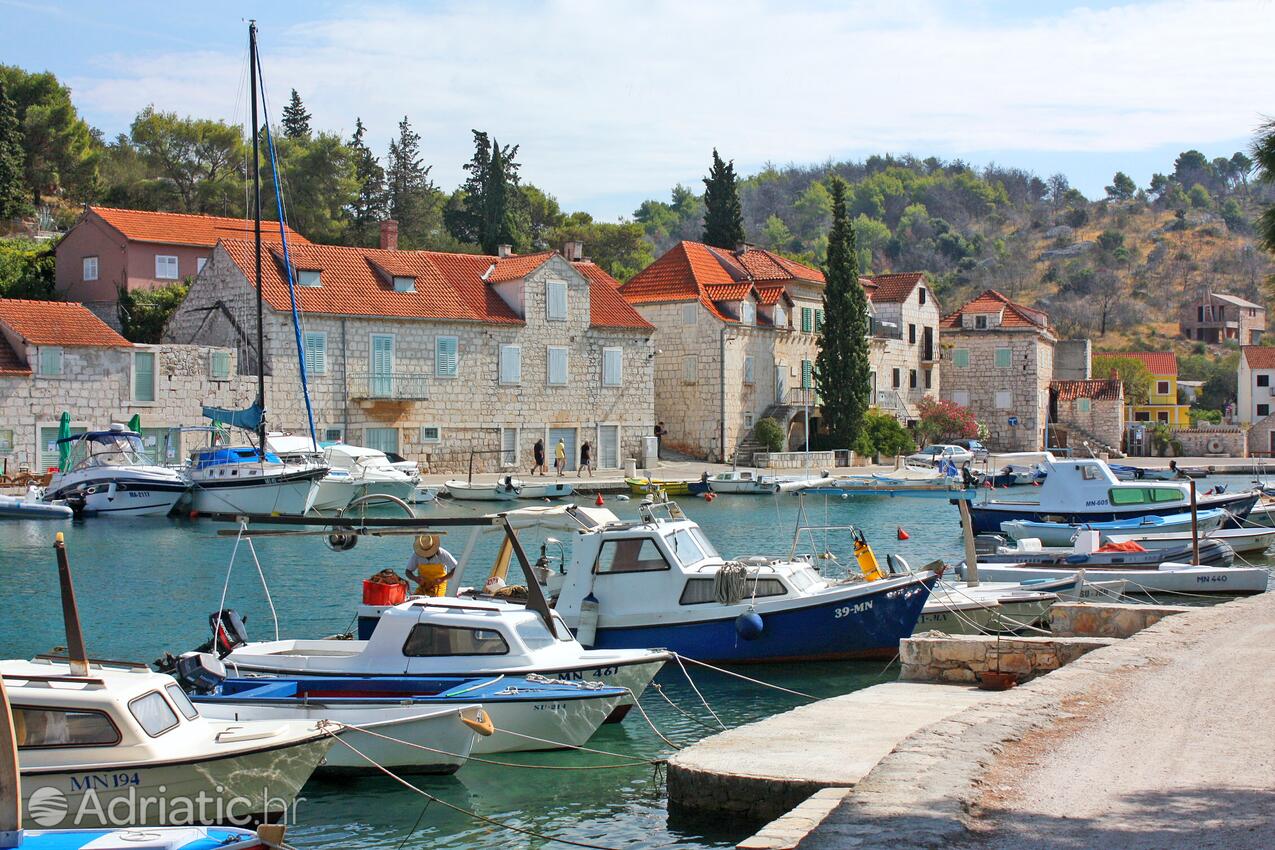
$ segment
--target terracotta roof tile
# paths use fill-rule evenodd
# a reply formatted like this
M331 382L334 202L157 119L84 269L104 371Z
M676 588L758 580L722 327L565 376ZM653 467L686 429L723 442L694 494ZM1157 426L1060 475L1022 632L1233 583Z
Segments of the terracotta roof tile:
M11 299L0 299L0 322L28 343L36 345L84 346L100 347L129 346L133 345L80 303Z
M786 289L782 286L759 286L757 290L759 301L763 306L773 306L781 300L786 300L791 303L792 299L787 294Z
M496 259L492 268L485 278L488 283L495 283L518 279L526 276L549 260L556 252L542 252L537 254L519 255Z
M1164 352L1118 352L1104 351L1102 352L1094 352L1094 356L1128 357L1140 360L1145 364L1152 375L1159 376L1176 376L1178 372L1178 366L1176 354L1170 351Z
M740 282L727 285L712 285L704 287L705 292L713 302L733 301L740 301L746 298L753 289L752 283Z
M1263 369L1275 369L1275 347L1265 346L1242 346L1242 355L1250 368Z
M166 244L212 247L221 239L251 239L253 235L253 223L249 220L241 218L132 210L93 206L88 209L100 217L130 240ZM278 244L280 240L278 223L262 221L262 242ZM301 235L288 227L289 246L309 242Z
M1123 399L1122 383L1117 379L1099 379L1097 380L1056 380L1050 382L1050 390L1056 393L1059 401L1070 401L1082 398L1104 401L1118 401Z
M1001 314L1000 326L1007 328L1052 331L1047 314L1042 311L1013 302L1002 294L994 290L987 290L954 312L943 317L940 322L940 328L952 330L961 328L961 316L966 313L975 314Z
M29 375L33 372L30 367L20 355L13 349L4 336L0 334L0 376L24 376Z
M641 316L624 298L619 291L620 283L601 267L590 261L575 261L570 264L590 281L590 293L591 325L597 327L641 329L647 331L654 331L654 326Z
M885 303L901 303L906 301L918 284L924 279L924 274L917 272L874 275L870 278L875 286L872 300Z

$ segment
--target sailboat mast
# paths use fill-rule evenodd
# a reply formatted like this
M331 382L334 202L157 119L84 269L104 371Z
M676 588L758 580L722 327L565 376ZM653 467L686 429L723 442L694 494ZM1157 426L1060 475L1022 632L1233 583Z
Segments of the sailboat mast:
M261 203L258 108L257 57L257 30L255 20L251 20L249 28L252 149L252 165L254 208L255 279L257 295L257 327L256 331L258 390L258 405L261 411L258 426L258 451L261 461L265 461L266 449L263 309L261 223Z

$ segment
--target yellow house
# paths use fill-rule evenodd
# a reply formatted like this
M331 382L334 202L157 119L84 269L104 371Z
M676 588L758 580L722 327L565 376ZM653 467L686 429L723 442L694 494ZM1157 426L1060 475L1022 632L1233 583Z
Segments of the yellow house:
M1095 355L1135 358L1142 361L1147 367L1153 378L1148 403L1126 405L1126 422L1141 422L1164 423L1173 428L1190 428L1189 405L1178 403L1178 365L1175 352L1102 352Z

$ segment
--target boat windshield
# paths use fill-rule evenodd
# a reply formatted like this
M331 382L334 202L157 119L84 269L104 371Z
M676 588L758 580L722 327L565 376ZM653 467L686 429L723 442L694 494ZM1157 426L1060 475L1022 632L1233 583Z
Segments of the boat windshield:
M681 528L666 534L666 540L670 548L683 566L690 567L707 559L710 555L705 550L715 553L698 528Z
M118 466L149 465L151 461L143 447L139 436L132 434L112 434L108 435L93 435L77 441L73 446L71 456L71 468L103 466Z

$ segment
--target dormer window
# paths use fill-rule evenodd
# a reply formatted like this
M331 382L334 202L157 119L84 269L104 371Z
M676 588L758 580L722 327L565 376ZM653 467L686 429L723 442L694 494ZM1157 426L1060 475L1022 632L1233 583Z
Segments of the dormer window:
M411 292L415 291L416 278L409 276L396 276L392 277L393 289L398 292Z
M316 288L321 286L321 274L320 270L314 269L297 269L295 274L297 285L302 286Z
M747 325L754 325L756 322L756 306L754 302L750 300L743 300L740 305L740 323Z
M782 304L777 304L774 309L774 325L778 327L788 328L788 316L786 310Z
M974 328L980 330L984 330L988 328L989 324L989 317L986 315L974 315Z

